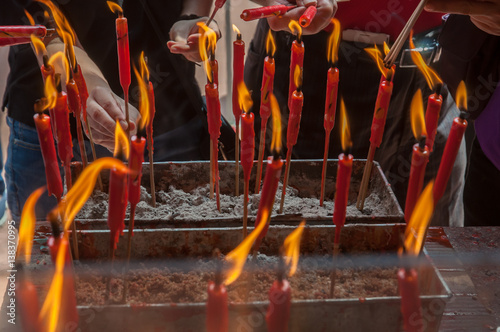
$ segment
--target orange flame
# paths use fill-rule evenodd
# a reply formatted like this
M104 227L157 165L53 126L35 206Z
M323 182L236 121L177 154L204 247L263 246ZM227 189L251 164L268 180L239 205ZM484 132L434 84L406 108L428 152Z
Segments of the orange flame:
M241 32L240 31L235 24L232 24L233 31L238 35L241 35Z
M298 65L297 64L294 70L294 82L297 89L301 89L302 85L303 75L302 68Z
M118 13L119 17L123 17L123 11L121 7L121 6L116 3L111 1L107 1L107 4L109 8L114 14Z
M197 24L199 27L201 36L199 43L199 51L202 61L204 61L204 66L207 77L210 82L212 82L212 70L209 59L209 52L214 56L216 47L217 40L217 36L215 32L207 26L206 26L205 22L198 22Z
M144 54L144 51L142 51L140 57L140 73L141 77L145 78L146 81L149 81L150 76L150 72L148 67L147 60Z
M418 68L424 76L430 89L433 90L438 83L442 83L441 79L435 71L426 64L422 56L416 48L413 39L413 31L411 31L409 39L409 45L411 50L410 54L413 61Z
M390 49L386 42L384 40L383 44L383 48L385 56L386 55L390 52Z
M294 20L291 20L288 25L289 28L292 34L297 35L297 39L300 40L301 40L302 34L302 28L298 22Z
M41 39L33 34L30 36L32 44L35 50L36 55L40 58L48 54L46 50L45 45Z
M109 157L105 157L96 160L87 166L82 172L80 176L71 189L69 190L64 199L57 207L52 210L52 212L61 215L64 225L64 231L67 231L70 227L75 217L92 193L98 176L102 170L107 169L115 168L123 172L128 172L128 167L126 166L120 161L114 158Z
M414 137L419 141L423 136L427 136L424 114L423 108L422 93L419 88L414 95L411 104L411 125Z
M19 239L17 251L18 255L24 253L25 259L26 264L30 263L31 257L32 247L36 221L35 206L38 200L45 190L45 187L41 187L36 190L29 196L24 205L21 216L21 221L19 229Z
M53 109L56 105L58 92L53 78L52 75L48 75L45 82L45 86L44 90L46 103L44 105L43 109L39 110L42 111L46 109Z
M275 40L273 36L272 31L273 30L269 29L266 40L266 53L271 55L271 57L273 57L276 51L276 45Z
M424 238L434 209L433 190L434 181L431 181L426 187L419 198L405 231L404 246L408 254L416 256L419 255L424 243Z
M140 58L140 74L134 64L133 68L138 83L139 91L139 109L141 117L138 126L141 131L149 122L149 116L150 118L149 109L150 105L149 104L148 88L146 84L147 79L145 76L148 71L146 63L144 57L144 52L142 52Z
M327 53L327 59L329 63L333 64L337 62L338 60L338 52L340 39L341 25L338 19L334 18L332 18L331 22L333 25L333 29L330 35L328 40Z
M225 285L229 285L238 279L242 271L247 259L249 253L254 243L264 228L267 223L270 216L269 211L264 210L262 216L261 222L259 224L238 246L226 255L225 260L233 266L226 272L226 278L224 282Z
M52 66L55 70L57 72L64 72L66 80L69 79L70 75L70 68L68 60L64 55L63 52L60 52L60 51L52 55L48 61L48 64Z
M271 151L274 151L278 153L281 151L282 142L281 131L282 131L281 126L281 115L279 105L275 96L272 92L270 95L270 103L272 114L272 120L273 128L272 132Z
M376 63L378 68L382 75L386 78L388 73L390 69L386 68L384 64L382 56L382 52L378 49L376 45L375 44L374 48L366 48L365 51L373 58Z
M352 145L350 129L348 121L347 114L343 98L341 98L340 111L342 112L340 113L341 119L341 143L343 151L346 152L352 147Z
M253 104L250 94L244 82L243 81L239 83L237 88L238 92L238 98L239 104L241 109L243 109L245 113L248 113L251 108Z
M284 242L284 249L285 261L286 265L291 266L288 274L290 277L294 275L297 269L298 261L299 261L301 237L303 233L306 221L304 219L299 225L292 233L288 235Z
M76 60L74 50L75 41L76 39L72 28L69 22L60 10L54 5L52 1L48 0L35 0L38 2L43 4L47 6L56 24L56 29L58 34L63 41L65 45L65 52L67 55L72 68L76 68Z
M461 81L457 89L456 98L456 103L459 109L462 110L467 110L467 92L466 87L464 81Z
M67 241L60 241L60 245L57 253L55 265L55 272L48 292L39 315L39 321L46 322L47 326L45 329L48 332L53 332L57 331L59 317L61 309L61 305L63 294L64 271L67 246L69 242Z
M34 26L35 24L35 22L31 14L25 9L24 10L25 14L27 17L31 25Z
M123 158L128 159L129 157L129 152L130 148L129 145L129 141L125 132L120 124L118 120L116 120L115 133L114 158L121 154Z

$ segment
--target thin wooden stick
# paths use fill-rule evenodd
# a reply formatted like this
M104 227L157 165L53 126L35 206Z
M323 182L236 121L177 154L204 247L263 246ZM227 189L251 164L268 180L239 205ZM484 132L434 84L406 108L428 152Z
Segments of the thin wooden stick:
M115 245L114 240L111 240L111 243L110 254L109 258L111 262L111 270L109 274L107 279L106 286L105 300L108 301L109 301L111 293L111 282L113 271L114 265L115 249Z
M126 123L127 125L126 130L126 134L129 141L130 141L130 126L129 119L130 121L129 114L129 95L128 91L124 91L125 110Z
M339 243L334 243L333 256L333 263L332 270L330 276L330 283L331 281L330 290L330 298L333 298L334 296L334 291L336 279L336 273L337 271L336 266L338 264L336 264L339 253Z
M73 248L74 260L79 260L78 239L76 225L74 221L70 224L72 224L72 230ZM71 174L71 169L70 165L64 165L66 182L67 191L71 190L72 185Z
M213 142L210 142L210 189L209 198L212 199L213 199L214 195L214 169L213 150Z
M153 154L152 135L147 135L148 145L148 152L150 168L149 170L150 172L150 183L151 199L151 203L152 207L156 207L156 199L155 186L154 167Z
M239 123L236 123L236 127L235 144L235 196L239 196Z
M323 160L322 173L321 191L320 198L320 206L323 206L325 192L325 188L326 176L329 147L330 135L331 131L327 131L326 133L325 142L325 147Z
M361 183L356 206L358 210L362 211L364 207L364 201L365 201L368 188L369 182L371 175L372 168L374 156L376 149L374 146L370 145L369 151L367 159L365 166Z
M131 253L132 237L134 227L135 217L136 206L135 204L131 204L130 211L130 215L128 229L127 255L127 259L126 268L124 275L124 288L123 293L122 302L126 303L126 300L128 292L128 279L127 274L129 270Z
M91 128L88 123L89 122L84 121L85 123L88 134L92 152L93 157L93 161L95 161L97 160L97 156ZM103 185L101 177L101 176L99 173L97 180L99 190L102 192L104 191L103 189Z
M285 175L283 183L282 194L281 199L279 212L280 214L283 213L284 202L286 193L286 188L287 186L290 169L290 166L292 149L290 148L287 152L286 164L286 168Z
M220 204L220 188L219 181L218 160L218 140L214 140L213 144L214 144L213 150L214 156L213 155L214 160L213 167L213 173L212 175L214 179L215 184L216 200L217 209L220 213L221 209Z
M81 157L83 165L83 168L87 168L88 162L86 150L84 142L81 120L79 116L76 116L77 136Z
M248 206L249 186L249 181L245 181L244 186L244 203L243 205L244 209L243 220L243 239L246 238L247 234L247 226L248 210Z
M265 145L265 140L266 128L264 127L261 131L259 149L256 178L255 189L255 194L257 194L260 192L260 188L262 176L262 172L263 160Z

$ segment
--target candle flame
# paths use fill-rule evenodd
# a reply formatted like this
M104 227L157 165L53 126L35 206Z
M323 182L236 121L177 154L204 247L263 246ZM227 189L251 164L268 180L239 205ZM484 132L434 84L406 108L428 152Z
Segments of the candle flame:
M139 130L142 130L149 122L150 113L149 108L150 107L149 102L148 88L146 84L147 81L146 74L148 72L146 63L144 57L144 52L142 52L140 58L140 74L134 64L133 69L138 83L139 91L139 109L141 117L138 126Z
M56 24L56 30L65 45L65 53L68 57L72 68L76 68L76 59L74 51L75 40L76 40L74 32L69 22L61 11L56 7L52 1L48 0L36 0L36 1L45 5L49 9L50 13Z
M457 89L456 98L456 103L459 109L462 110L467 110L467 92L466 87L464 81L461 81Z
M46 109L53 109L56 105L58 92L52 75L50 75L46 78L44 91L45 95L45 102L43 108L39 110L41 112Z
M145 78L145 81L149 81L150 76L150 72L148 67L147 60L144 54L144 51L142 51L140 57L140 73L141 77Z
M27 17L30 23L30 25L34 26L35 24L35 22L31 14L25 9L24 10L25 14Z
M422 93L419 88L415 93L412 100L411 105L411 125L414 137L419 141L423 136L427 136L424 113L423 108Z
M235 24L232 24L233 31L238 35L241 35L241 32L240 31Z
M33 34L30 36L32 44L35 50L37 57L41 58L46 55L47 55L47 51L46 50L45 45L41 39Z
M284 249L285 261L286 265L291 266L288 274L290 277L294 275L297 269L300 253L300 245L301 239L306 221L304 219L299 225L292 233L287 236L284 242Z
M266 53L272 57L273 57L276 51L276 45L271 28L270 30L269 28L268 33L266 39Z
M420 196L416 204L409 222L406 227L404 239L404 247L407 253L415 256L419 255L424 243L424 238L434 209L433 188L434 181L431 181L426 187ZM403 252L400 249L400 254Z
M119 17L123 17L123 10L120 5L112 1L107 1L107 4L109 8L114 14L118 13Z
M410 34L409 41L409 45L411 50L410 54L413 61L418 68L423 74L430 89L433 90L438 83L442 84L442 80L436 72L426 64L421 54L416 49L415 45L413 41L413 29Z
M69 63L67 58L65 57L63 52L59 51L50 57L48 61L48 64L54 68L55 72L64 72L66 76L64 77L69 80L70 74L70 68Z
M376 45L372 48L365 48L365 51L373 58L376 63L379 70L384 77L385 78L387 78L388 73L390 69L385 67L383 61L382 52L378 49Z
M337 62L338 60L338 53L340 38L341 29L341 25L339 20L335 18L332 18L331 22L333 25L333 29L330 35L328 40L327 53L327 59L329 63L333 64Z
M217 40L217 36L214 30L210 29L204 22L198 22L197 24L199 27L200 33L201 35L199 43L199 50L200 56L204 64L204 68L209 82L212 82L212 68L210 64L210 58L208 54L215 55L215 52Z
M294 70L294 82L297 89L301 89L302 88L303 74L302 68L298 65L297 64Z
M234 249L226 255L225 260L232 266L226 273L226 277L224 283L225 285L229 285L238 279L243 269L247 259L249 253L253 245L267 223L270 216L269 212L267 209L263 211L261 221L257 227Z
M240 108L244 110L245 113L248 113L251 108L253 104L253 102L249 92L244 82L243 81L239 83L237 88L238 92L238 99Z
M64 272L66 251L68 250L68 244L69 242L66 237L64 241L60 241L60 245L57 254L55 264L55 272L48 292L39 315L39 321L46 322L46 326L45 331L49 332L53 332L57 331L58 324L61 308L63 293Z
M386 42L384 40L383 44L383 48L385 56L386 55L390 52L390 49Z
M38 200L45 190L45 187L41 187L36 190L29 196L24 205L21 216L21 220L19 230L19 239L17 251L18 255L23 254L24 252L25 260L26 264L30 263L36 220L35 210L35 206Z
M347 114L343 98L341 98L340 110L341 124L341 143L343 151L346 152L352 147L352 143L350 129L348 121Z
M124 130L118 120L116 120L115 133L114 157L121 155L124 159L128 159L129 157L129 149L130 151L129 141L127 136Z
M270 102L272 118L273 129L272 132L271 150L280 153L282 144L281 130L282 132L281 125L281 114L278 102L274 94L272 92L270 95Z
M294 20L291 20L288 25L289 28L292 34L296 35L298 40L300 41L302 36L302 28L298 22Z

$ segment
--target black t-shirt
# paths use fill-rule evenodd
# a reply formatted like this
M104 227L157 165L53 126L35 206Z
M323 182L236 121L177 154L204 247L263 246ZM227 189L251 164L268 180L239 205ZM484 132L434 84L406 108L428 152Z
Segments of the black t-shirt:
M136 0L130 1L124 0L124 16L128 18L131 62L137 64L142 50L148 58L151 74L150 78L155 88L156 114L154 122L155 136L179 127L200 114L203 103L199 89L194 77L194 64L186 60L182 56L170 54L168 50L157 34L158 30L168 41L168 32L181 13L182 0ZM105 0L58 0L60 7L72 25L84 49L101 70L113 91L119 95L123 95L119 81L115 25L116 15L109 10ZM36 100L43 96L43 85L40 71L30 45L21 45L10 48L9 63L11 68L3 105L8 107L9 116L23 123L33 126L33 105ZM45 9L34 3L27 8L38 23L44 24L43 11ZM132 71L132 84L130 88L130 103L137 105L137 85ZM158 25L156 32L142 4L146 4L152 16Z

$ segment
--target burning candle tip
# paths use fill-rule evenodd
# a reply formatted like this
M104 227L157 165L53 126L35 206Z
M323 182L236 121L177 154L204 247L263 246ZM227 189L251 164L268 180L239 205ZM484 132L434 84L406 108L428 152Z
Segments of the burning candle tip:
M61 74L60 73L56 73L55 76L55 81L57 92L60 93L62 92L61 78Z
M419 139L418 141L419 147L422 151L423 150L425 149L426 141L426 136L424 135L422 135Z
M464 109L460 109L460 114L459 116L461 120L465 120L469 118L470 116L470 114Z
M443 83L440 82L436 83L434 91L436 95L441 95L442 85L442 84Z
M49 59L48 55L43 55L42 59L43 61L43 66L46 67L44 68L48 70L50 68Z
M52 233L55 239L59 238L61 234L61 230L60 230L58 217L56 212L52 211L47 216L50 222L52 230Z
M393 76L393 71L390 67L389 70L387 72L386 77L386 81L390 82L391 80L392 82Z

